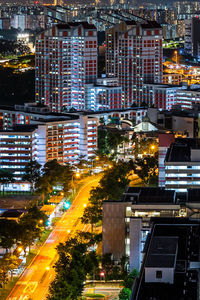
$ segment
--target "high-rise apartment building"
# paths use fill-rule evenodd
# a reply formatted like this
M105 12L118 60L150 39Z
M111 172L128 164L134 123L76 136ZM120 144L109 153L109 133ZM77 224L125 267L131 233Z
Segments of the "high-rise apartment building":
M50 107L55 112L59 112L66 109L74 108L78 110L81 110L85 108L85 85L88 83L95 83L97 76L97 31L95 26L87 23L88 22L71 22L73 23L58 24L47 30L39 34L36 39L36 73L35 77L36 91L36 101L44 104Z
M147 21L143 20L142 22L126 21L116 25L106 32L106 43L107 47L106 52L106 72L108 77L119 77L119 85L122 86L123 94L122 103L123 107L130 107L133 103L140 105L143 100L143 92L142 88L144 83L158 83L162 82L162 75L163 71L162 64L162 28L156 21Z
M199 34L200 28L200 22L199 18L195 17L189 20L185 20L185 39L184 48L186 53L199 58L200 56L200 38Z
M35 160L43 166L46 161L46 126L41 124L35 125L15 125L12 129L0 131L0 170L3 169L7 170L13 173L14 179L14 183L9 183L5 186L5 190L26 190L26 191L30 189L30 183L23 181L24 169L26 165L31 161L29 160Z

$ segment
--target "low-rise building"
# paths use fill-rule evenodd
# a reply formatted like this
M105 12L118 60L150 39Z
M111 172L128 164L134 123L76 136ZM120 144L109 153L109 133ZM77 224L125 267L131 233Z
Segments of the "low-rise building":
M129 187L124 194L123 199L114 201L103 201L103 253L111 253L115 261L119 261L123 255L127 255L129 258L129 266L130 270L135 268L139 270L144 256L143 254L145 242L149 233L151 230L150 222L152 218L173 218L177 219L185 217L196 218L200 219L200 205L198 199L200 195L199 190L188 190L188 192L181 194L173 190L169 190L162 188L157 188Z
M159 300L170 299L177 300L188 299L195 300L199 298L199 291L198 287L200 263L199 254L200 234L200 222L196 220L190 220L186 218L175 218L164 219L156 218L152 224L151 232L145 244L144 255L144 259L139 276L134 283L130 300L137 300L152 299Z
M185 89L185 86L176 85L162 84L144 84L143 87L143 101L149 106L153 106L159 109L165 109L170 110L175 103L176 105L177 99L177 94L178 90L182 90Z
M24 173L24 169L27 164L31 160L35 160L43 166L46 161L46 127L43 125L19 125L10 130L4 131L0 131L0 169L5 169L10 171L13 173L15 182L11 183L5 185L5 190L26 190L26 191L30 189L30 183L24 182L22 178Z
M178 191L185 191L189 188L200 188L200 139L176 139L176 141L170 145L165 158L165 187L168 189L175 189Z
M89 110L96 111L100 110L100 111L104 110L121 109L122 107L122 88L118 86L112 85L114 86L108 85L98 84L87 84L86 87L86 109Z
M15 182L5 186L5 190L30 190L30 183L23 182L22 178L24 173L24 169L30 160L35 160L43 166L48 161L55 159L61 164L68 163L72 164L77 163L79 157L83 157L88 160L91 159L97 149L97 132L98 120L99 119L82 114L69 114L62 118L54 116L52 119L43 115L43 118L29 119L32 124L26 125L15 125L11 128L0 131L0 168L10 170L14 175Z
M67 162L70 163L76 163L80 156L87 160L91 159L97 149L97 132L98 120L99 119L82 115L75 115L68 119L61 120L48 120L46 123L46 136L47 140L46 149L46 153L47 161L54 159L57 159L59 163L63 164Z
M182 82L183 77L182 74L170 73L172 74L166 73L164 73L163 76L163 84L169 84L176 85L180 85Z
M180 105L183 109L190 109L192 108L194 104L200 104L200 85L193 85L184 90L178 90L177 93L177 99L176 103Z

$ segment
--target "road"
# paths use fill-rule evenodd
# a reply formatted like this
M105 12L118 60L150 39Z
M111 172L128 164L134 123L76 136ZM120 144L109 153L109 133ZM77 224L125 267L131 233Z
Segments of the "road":
M87 183L83 186L74 200L72 206L65 212L60 220L56 224L56 225L46 241L40 249L34 259L24 272L15 285L10 294L7 298L7 300L41 300L46 299L48 294L48 290L49 286L55 275L53 266L57 259L57 253L55 247L60 243L66 241L69 237L71 235L77 231L90 231L90 225L81 224L80 217L83 215L84 205L88 203L89 194L92 187L97 186L100 179L100 175L99 177Z

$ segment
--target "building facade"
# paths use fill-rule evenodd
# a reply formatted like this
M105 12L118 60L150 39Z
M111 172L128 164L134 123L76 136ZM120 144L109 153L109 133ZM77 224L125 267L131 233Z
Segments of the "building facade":
M143 100L148 106L152 106L152 105L159 109L164 109L171 110L174 104L176 104L177 100L177 90L181 90L186 88L184 86L180 86L163 84L144 84L143 87Z
M200 188L200 146L199 139L178 139L173 143L172 143L167 152L165 159L165 188L170 189L175 189L178 191L185 191L190 188Z
M200 86L198 85L199 86L193 85L195 86L191 86L184 90L178 90L177 93L177 104L178 104L184 109L190 109L192 108L194 104L200 104Z
M86 22L73 22L75 23L58 24L36 36L36 70L35 81L36 103L42 103L50 107L52 111L59 112L73 108L80 110L85 109L85 85L88 83L92 83L96 82L97 76L97 31L94 25L89 24Z
M86 86L86 97L85 95L86 101L86 109L90 111L96 111L100 110L100 111L104 110L121 109L122 107L122 88L118 86L111 86L99 85L89 84L87 85Z
M79 157L84 157L84 159L89 160L94 156L97 149L97 132L98 120L99 119L85 116L81 116L76 118L68 120L48 121L46 123L46 136L47 140L46 149L46 153L47 161L54 159L58 159L57 160L60 164L68 163L76 164Z
M200 38L199 34L200 28L200 22L199 18L196 17L188 20L185 20L185 39L184 48L186 53L199 58L200 56Z
M143 100L143 83L157 83L162 82L162 75L163 71L162 62L162 28L156 21L144 21L140 23L136 23L135 21L125 21L113 27L106 32L106 73L108 77L119 77L119 85L122 86L123 94L122 103L123 107L130 107L133 103L140 105Z
M23 181L24 168L31 160L35 160L43 166L46 161L46 126L42 125L19 125L10 130L4 131L0 131L0 169L4 169L12 172L15 182L6 185L5 190L13 190L11 191L19 190L28 191L30 188L30 183L24 182Z

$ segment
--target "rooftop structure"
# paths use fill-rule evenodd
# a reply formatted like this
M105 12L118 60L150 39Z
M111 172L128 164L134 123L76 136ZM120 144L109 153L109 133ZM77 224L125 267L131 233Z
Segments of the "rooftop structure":
M176 139L175 143L172 143L167 152L165 159L165 187L169 189L175 189L180 191L184 191L188 188L200 188L200 139Z
M114 201L103 201L103 253L112 253L114 260L119 261L123 255L127 255L129 258L129 267L131 271L133 268L140 269L143 258L144 246L148 235L151 230L151 218L161 218L165 219L169 218L180 219L187 217L192 219L199 219L200 208L200 204L197 199L200 197L200 189L191 190L181 193L174 190L169 190L162 188L129 187L125 192L122 199L117 199Z
M182 219L158 219L153 222L151 233L145 244L143 265L142 265L139 278L136 279L131 296L131 300L141 300L148 299L163 300L167 298L174 300L187 300L185 299L197 300L199 296L198 284L199 278L200 259L199 255L200 235L200 221L192 221L184 218Z

